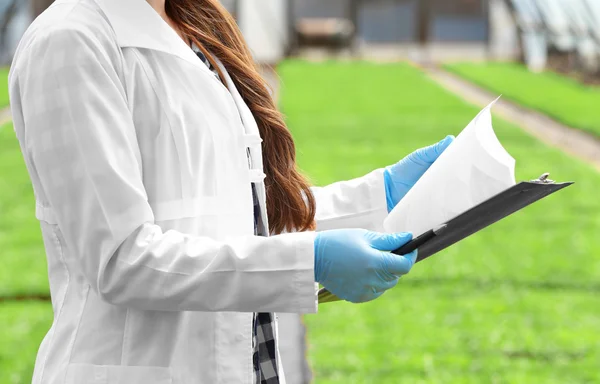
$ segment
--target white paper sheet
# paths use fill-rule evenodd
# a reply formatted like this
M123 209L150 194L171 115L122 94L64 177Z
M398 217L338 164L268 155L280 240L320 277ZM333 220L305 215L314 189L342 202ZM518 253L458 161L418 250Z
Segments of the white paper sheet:
M476 116L390 213L384 222L386 232L412 232L415 237L430 229L442 224L487 199L515 185L515 161L501 145L492 128L491 108L497 99Z

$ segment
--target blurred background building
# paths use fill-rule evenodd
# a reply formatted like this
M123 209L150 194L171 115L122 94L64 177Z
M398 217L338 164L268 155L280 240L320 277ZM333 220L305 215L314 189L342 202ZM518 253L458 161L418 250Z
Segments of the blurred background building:
M508 4L502 0L283 0L222 0L224 4L237 19L257 59L262 62L273 64L290 54L300 54L308 52L331 54L331 50L365 56L387 57L391 59L448 56L478 56L510 59L518 55L515 23L510 16ZM0 0L0 59L3 65L9 63L19 38L33 18L50 4L52 0ZM330 50L324 52L317 48L326 48Z
M288 55L315 57L343 56L385 60L411 59L422 62L477 59L508 60L523 59L534 72L544 69L549 60L554 69L571 70L579 68L593 72L597 71L600 48L600 1L595 0L221 0L236 18L257 60L272 66ZM0 64L9 64L18 40L32 19L50 4L53 0L0 0Z
M328 1L310 0L292 0L293 18L299 38L297 48L316 39L310 38L319 34L319 24L337 22L340 37L345 34L347 38L346 44L352 48L354 53L363 56L382 56L385 52L391 58L422 57L426 55L442 56L469 55L485 56L491 51L507 59L515 56L515 40L514 25L508 15L506 3L502 0L332 0Z

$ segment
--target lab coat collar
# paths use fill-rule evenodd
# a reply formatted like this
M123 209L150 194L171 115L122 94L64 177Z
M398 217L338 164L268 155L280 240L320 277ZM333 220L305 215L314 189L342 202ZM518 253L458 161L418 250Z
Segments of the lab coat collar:
M181 38L175 31L152 7L146 0L96 0L98 4L108 19L114 30L120 47L136 47L162 51L179 57L197 66L203 65L193 51Z

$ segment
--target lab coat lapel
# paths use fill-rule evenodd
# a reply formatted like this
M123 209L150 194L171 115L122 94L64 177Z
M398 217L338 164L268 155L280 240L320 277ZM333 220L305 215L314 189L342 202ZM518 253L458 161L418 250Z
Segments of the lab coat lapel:
M252 172L263 174L263 161L261 145L260 141L262 141L256 121L251 111L243 99L236 87L231 77L226 70L223 64L216 58L217 64L224 75L226 85L230 92L241 118L244 129L244 137L249 145L253 171ZM259 181L255 181L256 190L260 206L262 224L265 228L269 229L266 205L266 191L263 179Z
M191 48L183 41L171 26L144 0L95 0L106 15L115 32L119 47L132 47L145 48L165 52L174 55L199 67L206 66L198 58Z
M132 47L145 48L165 52L176 56L206 71L210 71L187 44L182 40L171 26L144 0L96 0L98 4L108 19L116 35L117 41L120 47ZM216 60L224 75L226 83L240 115L244 129L243 135L249 140L260 138L257 124L250 110L243 100L231 78L222 64ZM261 217L264 228L268 228L266 205L266 190L263 182L257 182L256 187L261 210ZM263 169L262 153L260 145L250 145L254 174L261 173Z

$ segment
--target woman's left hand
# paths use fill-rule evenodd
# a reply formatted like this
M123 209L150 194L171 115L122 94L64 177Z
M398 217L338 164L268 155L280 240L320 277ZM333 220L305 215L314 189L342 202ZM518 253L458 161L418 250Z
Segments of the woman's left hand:
M441 141L430 146L419 149L410 154L395 164L385 168L384 175L388 212L392 210L398 203L408 192L420 178L437 159L440 155L454 140L454 136L450 135Z

